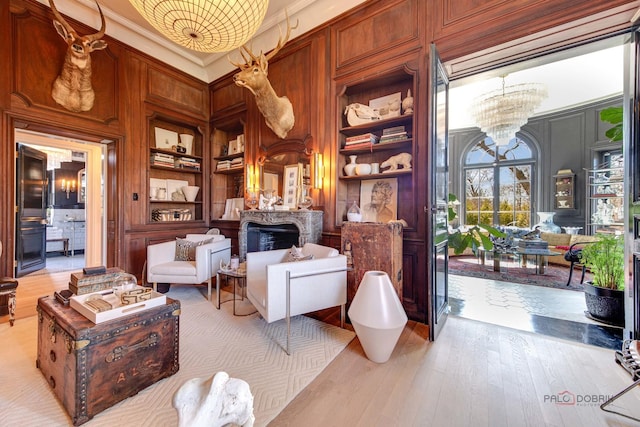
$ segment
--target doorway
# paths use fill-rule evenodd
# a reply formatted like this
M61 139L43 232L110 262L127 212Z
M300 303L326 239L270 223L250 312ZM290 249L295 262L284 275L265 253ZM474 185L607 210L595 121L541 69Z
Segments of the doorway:
M103 164L105 145L81 140L60 137L55 135L15 129L15 143L31 147L48 154L49 160L47 188L47 238L50 251L60 250L62 257L44 258L54 260L48 264L57 272L83 269L84 266L105 265L105 235L104 200L103 187L105 168ZM17 233L15 253L19 257L20 241ZM42 268L30 274L48 273L47 268ZM65 163L69 169L54 168ZM21 273L16 270L16 278ZM16 194L17 200L21 196Z
M515 192L518 181L506 175L494 176L485 173L484 177L492 191L487 209L495 221L501 221L501 210L510 211L505 201L516 193L521 211L530 212L532 225L538 212L555 212L556 224L568 228L579 228L582 235L586 233L591 216L588 204L587 177L586 169L591 168L600 149L610 150L616 146L605 137L604 131L608 124L602 124L598 115L600 110L610 105L622 105L625 88L625 38L619 36L461 79L451 81L449 135L450 145L450 190L461 202L457 214L461 225L473 224L471 217L480 218L481 206L471 206L482 198L477 189L483 187L476 181L470 181L467 177L478 176L495 164L497 149L492 158L488 152L484 164L481 155L470 156L471 148L487 140L486 147L493 143L474 121L469 110L478 96L502 84L542 83L546 85L548 96L502 151L506 159L515 152L509 153L510 146L517 150L517 141L526 141L537 156L531 156L534 165L527 177L527 191ZM473 304L465 299L477 296L477 292L465 292L464 283L471 283L466 277L452 280L452 313L491 323L501 323L538 333L544 333L541 329L556 330L568 321L578 323L580 327L595 323L581 318L580 307L576 312L576 318L559 313L554 314L549 310L535 311L536 305L551 307L557 299L573 292L583 299L583 293L564 289L560 283L555 293L537 292L532 296L525 290L532 290L534 286L511 283L507 272L497 281L478 282L474 290L483 289L481 297L485 310L477 309L471 315L469 309ZM553 176L563 170L572 170L576 175L575 206L570 209L559 209L555 199ZM534 324L539 317L544 317L545 328ZM620 329L614 334L618 339L611 348L619 348ZM510 305L517 306L519 310L509 311L504 309ZM509 226L513 224L495 223L489 225ZM500 204L492 203L496 197L500 198Z

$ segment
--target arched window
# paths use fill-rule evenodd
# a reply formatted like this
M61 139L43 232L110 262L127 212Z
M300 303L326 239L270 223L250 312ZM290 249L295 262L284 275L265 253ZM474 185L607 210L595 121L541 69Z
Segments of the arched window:
M512 139L508 145L496 145L491 138L487 137L478 142L467 151L463 167L465 184L464 217L465 224L512 225L529 228L533 217L532 206L532 197L535 186L534 177L535 160L534 151L531 145L519 138Z

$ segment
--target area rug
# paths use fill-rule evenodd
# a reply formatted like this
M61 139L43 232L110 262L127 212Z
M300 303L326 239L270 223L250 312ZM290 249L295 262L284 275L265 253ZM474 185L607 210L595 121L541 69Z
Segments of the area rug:
M480 264L477 258L472 256L454 256L449 258L449 273L457 275L474 277L523 284L579 291L584 291L580 283L581 269L575 269L572 278L571 284L567 287L567 282L569 275L569 268L562 266L551 264L545 267L545 273L538 276L533 268L522 268L515 263L508 264L499 272L493 271L493 262L488 262L484 265ZM585 281L590 280L592 277L588 271L585 276Z
M265 426L341 352L354 337L355 333L303 316L293 317L291 324L291 356L282 350L286 342L286 325L284 321L268 324L256 314L245 317L232 316L232 303L223 304L221 310L216 310L214 304L206 300L196 287L176 286L166 295L181 301L180 334L180 369L176 374L157 383L95 416L85 426L178 426L177 414L171 403L174 392L187 380L196 377L208 377L219 371L226 371L230 376L248 381L254 397L255 426ZM33 316L16 322L12 328L7 324L0 325L0 358L2 365L0 372L0 424L4 426L71 426L71 420L52 392L40 371L36 368L37 346L37 317Z

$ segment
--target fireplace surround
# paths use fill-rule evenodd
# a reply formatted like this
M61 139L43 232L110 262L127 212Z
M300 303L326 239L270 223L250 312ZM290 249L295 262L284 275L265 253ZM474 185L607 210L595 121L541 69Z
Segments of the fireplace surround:
M318 210L276 211L247 210L240 212L239 243L240 257L245 259L247 251L259 251L259 247L248 247L249 240L253 246L259 238L249 238L250 233L264 234L269 233L269 237L261 240L269 240L268 249L275 249L295 244L300 247L307 243L321 243L323 212ZM297 241L295 238L297 228Z

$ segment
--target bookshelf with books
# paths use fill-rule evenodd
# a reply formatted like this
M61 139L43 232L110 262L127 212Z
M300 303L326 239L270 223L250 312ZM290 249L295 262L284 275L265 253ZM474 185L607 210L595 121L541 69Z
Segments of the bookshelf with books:
M212 184L214 196L211 200L211 220L220 219L224 213L227 199L244 197L244 179L246 166L245 157L245 148L247 144L247 136L245 132L245 111L218 118L212 121L211 149L213 156L212 168L213 174Z
M201 221L203 217L203 167L202 144L203 136L201 132L203 125L199 123L187 123L175 118L155 115L150 118L149 131L148 202L148 221L155 224L163 222L186 221ZM187 186L196 186L200 188L195 200L188 202L181 189Z
M382 164L392 156L403 153L414 155L414 112L405 112L399 105L408 92L415 93L415 75L403 65L368 77L359 76L354 81L337 81L337 109L340 113L337 138L338 150L336 205L336 225L340 226L346 219L346 212L355 199L360 207L365 202L360 200L363 180L393 178L397 180L397 200L413 200L414 180L413 168L384 171ZM347 107L356 102L372 108L381 118L361 124L351 125L355 122L346 115ZM381 172L365 175L346 175L344 168L350 161L352 155L357 155L357 163L373 164L378 163ZM409 205L398 203L397 218L407 218L412 216L410 212L403 211ZM385 101L389 105L385 109Z

